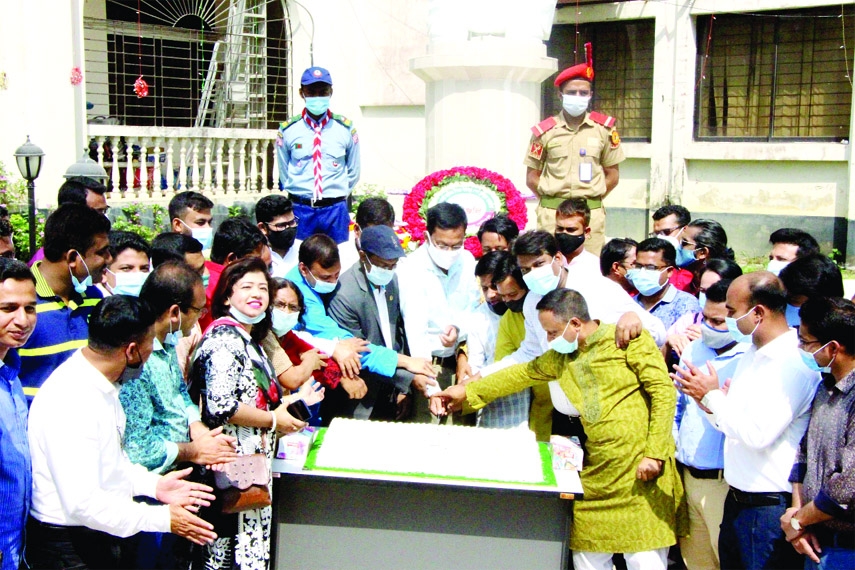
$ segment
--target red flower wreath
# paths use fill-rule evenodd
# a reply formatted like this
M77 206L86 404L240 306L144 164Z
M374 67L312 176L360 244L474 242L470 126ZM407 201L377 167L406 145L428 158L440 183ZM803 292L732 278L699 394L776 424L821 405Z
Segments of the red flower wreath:
M404 200L402 218L412 239L419 243L423 243L425 239L427 205L434 194L450 182L467 181L483 186L497 195L503 206L497 213L506 213L522 232L527 222L527 211L524 199L511 181L499 174L482 168L461 166L432 173L418 182ZM477 236L471 235L465 239L464 247L477 258L482 252Z

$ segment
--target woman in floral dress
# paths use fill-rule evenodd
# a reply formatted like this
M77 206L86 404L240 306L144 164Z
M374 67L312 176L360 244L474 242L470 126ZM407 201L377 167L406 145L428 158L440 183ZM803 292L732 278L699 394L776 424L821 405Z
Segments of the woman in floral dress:
M190 376L193 399L202 403L202 421L211 428L223 425L225 434L235 437L238 455L262 453L267 456L269 470L275 447L276 433L291 433L306 425L288 414L285 408L291 401L303 397L310 404L323 397L323 392L308 392L282 397L273 369L259 343L269 332L271 324L269 296L270 280L265 263L260 258L247 258L227 267L223 272L211 302L211 311L215 320L208 328L195 352ZM202 515L214 524L219 539L203 549L198 559L200 568L217 569L266 570L269 566L272 507L249 510L234 514L222 514L220 502L216 502Z

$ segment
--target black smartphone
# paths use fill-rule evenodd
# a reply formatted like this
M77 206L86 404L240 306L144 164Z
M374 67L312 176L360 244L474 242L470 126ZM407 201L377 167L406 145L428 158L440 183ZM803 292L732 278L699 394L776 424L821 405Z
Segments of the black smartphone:
M303 399L299 399L288 405L286 409L290 415L299 420L305 422L309 420L312 416L311 412Z

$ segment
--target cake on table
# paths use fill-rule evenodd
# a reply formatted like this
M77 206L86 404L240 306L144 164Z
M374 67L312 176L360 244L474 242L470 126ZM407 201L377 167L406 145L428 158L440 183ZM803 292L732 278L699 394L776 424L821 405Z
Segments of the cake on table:
M534 484L545 483L542 458L534 433L526 429L489 429L460 426L445 426L425 424L396 423L336 418L325 432L314 462L314 469L341 470Z

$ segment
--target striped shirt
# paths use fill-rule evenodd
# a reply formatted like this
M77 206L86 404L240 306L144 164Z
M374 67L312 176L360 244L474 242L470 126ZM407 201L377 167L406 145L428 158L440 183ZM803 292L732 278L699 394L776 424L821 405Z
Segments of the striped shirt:
M21 370L19 376L25 393L30 403L40 387L50 374L79 348L88 345L88 318L93 309L103 298L96 286L88 287L82 296L74 292L67 305L60 297L56 295L40 271L41 262L36 262L31 269L36 281L37 305L37 321L34 331L25 345L18 350L21 361Z

